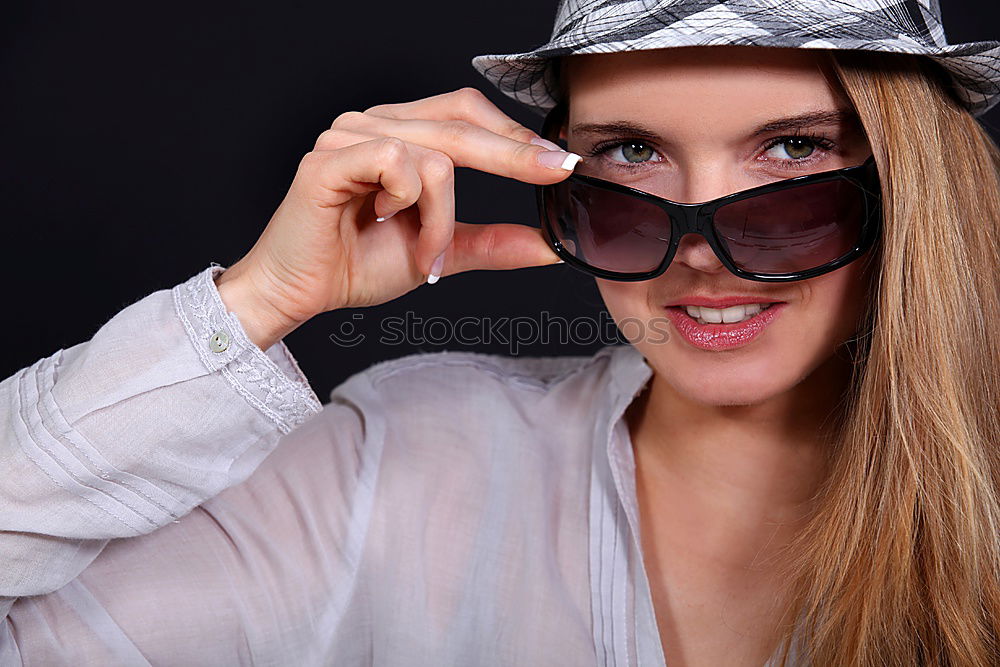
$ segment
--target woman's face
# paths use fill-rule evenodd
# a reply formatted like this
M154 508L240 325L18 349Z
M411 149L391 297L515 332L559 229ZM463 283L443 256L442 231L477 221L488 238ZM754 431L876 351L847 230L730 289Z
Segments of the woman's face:
M566 136L570 150L584 156L582 172L621 183L679 202L698 203L778 180L862 164L872 152L847 98L823 76L817 54L808 50L741 47L694 47L676 49L569 57L566 72L571 104ZM831 357L837 347L854 334L866 301L864 258L818 278L788 283L764 283L741 279L726 270L703 238L692 234L683 237L671 265L661 277L641 282L596 281L609 311L620 326L627 317L646 322L645 336L635 336L635 327L623 327L623 333L640 349L652 367L679 393L696 402L713 405L747 405L760 403L791 390ZM727 345L710 344L712 329L728 325L698 324L683 307L687 302L733 297L762 304L777 304L768 324L747 342L729 340ZM848 111L846 119L773 128L764 126L805 113ZM669 335L657 336L656 327Z

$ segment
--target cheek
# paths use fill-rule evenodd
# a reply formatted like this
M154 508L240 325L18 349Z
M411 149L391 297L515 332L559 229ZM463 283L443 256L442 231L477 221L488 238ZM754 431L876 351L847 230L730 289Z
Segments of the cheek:
M867 292L868 273L863 263L859 261L831 273L806 282L804 291L803 314L808 316L814 323L816 337L823 340L830 349L835 348L855 335L865 310L869 296Z
M609 313L630 340L634 338L621 326L624 321L638 320L645 321L660 314L651 309L650 304L651 293L647 282L628 282L612 281L596 278L596 282L603 301Z

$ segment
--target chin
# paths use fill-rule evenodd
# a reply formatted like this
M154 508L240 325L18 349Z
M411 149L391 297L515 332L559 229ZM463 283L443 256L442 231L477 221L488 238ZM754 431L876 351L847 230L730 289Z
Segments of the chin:
M792 390L814 371L817 365L805 359L790 358L788 354L778 354L776 350L757 350L750 354L739 350L723 354L661 348L641 350L658 375L679 395L689 401L708 406L747 406L765 403Z
M664 375L664 379L671 385L676 392L692 402L707 406L750 406L764 403L791 389L795 384L784 385L764 380L751 383L690 381L686 378Z

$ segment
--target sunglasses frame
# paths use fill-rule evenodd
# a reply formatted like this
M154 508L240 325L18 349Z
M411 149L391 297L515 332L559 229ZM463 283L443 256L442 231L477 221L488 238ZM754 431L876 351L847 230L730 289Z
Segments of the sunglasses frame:
M795 177L737 192L703 203L679 203L621 184L575 173L559 183L535 186L538 211L544 238L556 254L573 268L604 279L620 281L642 281L656 278L664 273L673 260L682 237L690 232L702 236L726 269L740 278L761 282L789 282L812 278L838 269L858 259L875 245L881 225L881 206L880 183L874 155L861 165ZM764 273L743 270L736 265L718 236L714 224L714 215L720 208L737 201L803 186L846 179L863 193L865 212L857 242L846 254L820 266L796 272ZM666 213L670 221L670 241L663 260L652 271L637 273L612 271L593 266L574 256L558 239L546 212L546 195L567 182L575 182L639 199L657 206ZM561 125L565 105L559 104L546 116L541 137L554 141L553 131Z

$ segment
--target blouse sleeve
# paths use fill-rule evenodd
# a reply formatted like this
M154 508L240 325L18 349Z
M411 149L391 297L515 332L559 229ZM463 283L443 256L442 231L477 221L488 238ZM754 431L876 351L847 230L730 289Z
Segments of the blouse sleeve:
M234 313L227 312L213 281L224 269L215 263L172 289L157 291L123 309L98 330L92 339L39 360L0 383L0 608L5 618L16 598L45 594L66 586L96 559L111 539L146 535L181 518L208 499L248 478L283 437L323 408L283 341L264 351L250 341ZM11 651L9 627L0 628L0 665Z

